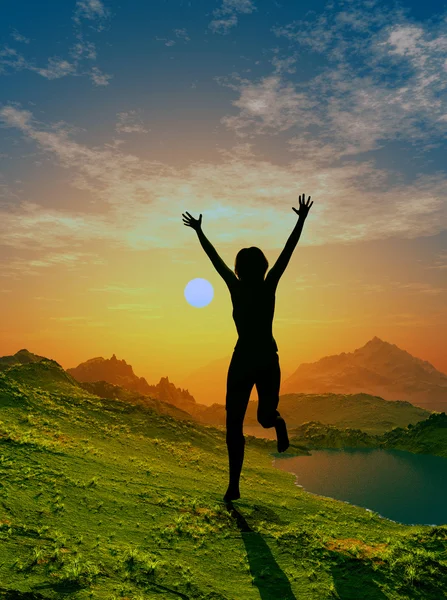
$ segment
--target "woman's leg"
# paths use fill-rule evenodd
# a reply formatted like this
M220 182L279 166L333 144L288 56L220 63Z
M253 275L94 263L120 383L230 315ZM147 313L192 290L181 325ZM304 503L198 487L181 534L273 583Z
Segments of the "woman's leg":
M229 461L229 485L226 493L224 497L225 501L235 500L240 498L239 482L244 458L245 439L243 433L243 422L250 395L254 382L252 372L243 355L239 354L233 355L228 372L227 381L226 408L226 439Z
M286 424L277 409L279 402L279 394L281 374L278 354L275 353L260 360L255 382L258 393L258 410L257 414L258 422L265 428L275 427L277 439L277 444L278 452L284 452L289 446L289 442Z

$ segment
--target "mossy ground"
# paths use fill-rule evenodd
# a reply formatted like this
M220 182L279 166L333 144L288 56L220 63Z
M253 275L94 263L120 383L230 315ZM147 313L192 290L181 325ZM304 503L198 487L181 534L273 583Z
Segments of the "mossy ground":
M162 416L147 408L101 399L84 392L52 392L12 382L0 373L0 598L144 599L275 600L339 598L357 600L417 598L439 600L447 597L447 526L403 526L359 507L309 493L294 485L294 476L272 467L274 444L248 438L241 482L242 498L229 507L222 502L228 479L225 434L220 430Z

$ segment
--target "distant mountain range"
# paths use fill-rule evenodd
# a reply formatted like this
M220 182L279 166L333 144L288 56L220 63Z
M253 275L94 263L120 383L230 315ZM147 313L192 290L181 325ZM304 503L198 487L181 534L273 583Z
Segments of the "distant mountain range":
M281 411L288 423L290 438L294 445L312 447L379 447L396 448L447 456L446 446L447 418L446 412L432 413L404 401L388 401L376 396L365 394L288 394L281 397ZM103 410L117 411L116 401L130 405L141 406L148 409L148 425L160 415L184 421L197 421L202 424L225 425L225 407L219 403L209 407L196 403L192 397L169 382L165 376L155 388L174 402L190 402L194 415L169 402L105 381L79 382L55 361L22 349L14 355L0 357L0 404L3 408L16 407L34 412L43 406L54 407L56 403L80 406L79 402L89 404L96 396L105 399ZM118 370L132 381L127 385L133 385L138 378L128 363L113 358L88 361L90 374L92 364L101 365L102 375L106 375L110 365L119 364ZM257 426L260 431L254 434L262 436L264 431L256 422L256 402L248 402L245 433L249 435L254 432L248 430Z
M290 393L331 393L353 394L362 392L391 400L405 400L429 410L444 412L447 408L447 375L439 371L428 362L413 356L395 345L374 337L362 347L352 352L324 357L316 362L301 364L293 374L282 383L281 394Z
M280 394L298 393L315 394L327 393L344 394L353 394L364 393L390 400L399 400L406 401L429 410L442 411L447 409L447 375L439 371L428 362L413 356L395 345L374 337L363 346L351 352L328 356L311 363L303 363L289 375L282 368ZM225 403L227 373L231 357L227 357L215 360L191 373L181 381L202 404ZM257 400L257 392L254 386L250 400Z
M135 375L131 365L113 355L110 359L96 357L66 371L55 361L32 353L25 349L13 355L0 358L0 371L4 370L18 382L67 395L80 395L84 391L105 398L116 399L132 403L143 404L162 414L168 414L179 419L193 419L203 424L225 426L226 413L224 404L215 403L210 406L197 403L188 391L177 387L166 377L162 377L157 385L151 385L142 377ZM366 394L288 394L281 396L280 409L290 429L309 421L315 421L343 428L349 427L360 428L366 432L377 434L399 427L415 424L429 416L430 412L404 401L389 402L379 397ZM247 409L244 427L247 434L271 438L276 435L273 429L263 429L257 422L257 402L249 402Z

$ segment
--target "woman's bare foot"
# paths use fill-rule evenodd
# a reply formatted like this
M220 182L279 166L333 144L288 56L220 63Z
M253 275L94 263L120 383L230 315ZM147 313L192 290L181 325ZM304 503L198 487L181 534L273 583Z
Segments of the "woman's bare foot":
M233 488L229 486L224 496L224 500L225 502L229 502L233 500L236 500L240 498L240 493L239 488Z
M277 417L275 427L277 438L277 448L279 453L283 452L287 450L289 446L289 442L286 424L282 417Z

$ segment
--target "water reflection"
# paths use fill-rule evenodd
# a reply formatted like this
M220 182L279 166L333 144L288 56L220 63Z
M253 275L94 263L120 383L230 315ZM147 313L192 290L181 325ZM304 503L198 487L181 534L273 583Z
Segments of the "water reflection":
M348 502L355 505L370 509L389 519L405 524L415 524L438 525L447 523L447 458L412 453L396 450L372 449L342 449L312 450L311 456L303 456L275 459L274 463L277 468L297 474L296 483L310 492Z

